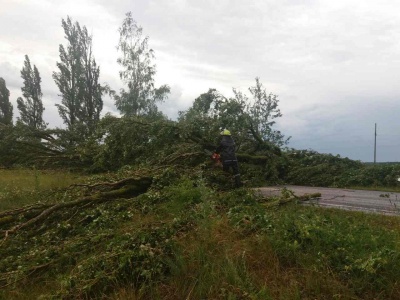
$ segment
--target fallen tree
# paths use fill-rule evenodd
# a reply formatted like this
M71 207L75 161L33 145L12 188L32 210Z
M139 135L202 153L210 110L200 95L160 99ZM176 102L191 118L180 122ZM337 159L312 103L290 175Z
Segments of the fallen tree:
M18 222L14 226L8 229L0 231L6 239L11 234L15 233L19 230L27 228L43 220L56 211L64 209L68 209L74 207L79 207L85 205L98 203L106 201L110 201L117 198L130 197L134 197L147 191L153 181L151 177L131 178L125 178L116 182L103 182L90 185L84 184L78 184L74 186L81 186L92 190L104 188L110 189L109 191L101 192L96 192L90 195L73 201L63 202L52 204L30 206L4 212L0 214L0 225L4 226L6 224Z
M109 181L93 179L86 183L75 184L55 193L53 203L34 204L0 213L0 231L4 238L0 242L0 289L12 288L22 281L31 282L42 276L51 278L54 273L66 275L67 280L53 297L74 299L107 293L114 287L116 283L134 282L140 285L157 276L162 276L169 270L165 260L172 255L172 239L191 226L189 221L183 220L150 221L138 222L134 216L142 218L153 205L167 201L170 193L161 191L172 182L179 182L180 178L185 172L177 166L173 167L163 166L163 168L127 170L99 178L109 177Z

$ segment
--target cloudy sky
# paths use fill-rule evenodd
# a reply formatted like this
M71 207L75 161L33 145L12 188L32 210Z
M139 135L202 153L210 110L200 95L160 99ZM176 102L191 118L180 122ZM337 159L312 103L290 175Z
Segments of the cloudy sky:
M197 96L213 87L228 97L233 96L232 87L246 92L258 76L268 92L278 95L283 116L276 126L287 136L292 136L289 147L300 149L310 149L363 161L373 161L374 126L377 122L377 161L400 161L400 2L396 0L279 0L255 0L251 1L229 0L112 0L0 0L0 77L4 78L11 94L10 99L14 105L14 116L18 116L16 100L21 94L22 80L20 76L25 54L29 55L32 64L36 65L42 77L43 102L46 108L43 118L53 126L63 126L54 104L61 103L57 88L52 78L59 57L58 46L66 43L60 19L70 16L93 35L94 55L101 68L101 80L116 90L122 87L118 74L117 53L118 31L126 12L131 11L134 18L150 38L149 43L156 53L157 72L156 85L167 84L173 89L170 98L161 108L171 118L175 118L179 110L186 110ZM106 99L104 112L117 112L111 99Z

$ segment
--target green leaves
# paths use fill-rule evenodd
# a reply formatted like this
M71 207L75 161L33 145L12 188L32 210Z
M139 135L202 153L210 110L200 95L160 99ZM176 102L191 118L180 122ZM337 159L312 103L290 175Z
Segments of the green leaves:
M274 230L271 241L282 259L292 264L305 268L319 270L324 273L326 269L336 274L362 296L371 291L379 291L389 293L395 282L391 278L397 278L400 265L400 259L397 241L400 235L381 226L373 226L381 216L366 216L362 214L309 208L292 207L282 211L273 218Z
M285 181L292 184L316 186L353 187L389 187L396 188L398 183L397 179L400 173L400 165L396 163L386 163L374 165L352 160L348 158L343 158L338 155L326 154L322 154L312 150L297 150L293 149L286 152L287 164L284 176Z
M67 42L66 48L61 44L59 48L61 62L57 62L58 72L53 72L53 78L60 91L62 99L60 104L56 104L60 115L70 131L77 131L83 141L86 136L93 133L100 118L100 114L103 107L102 95L109 88L99 83L100 69L93 56L92 39L85 26L81 28L78 22L72 23L71 17L66 20L62 19L62 24Z
M282 115L278 107L279 102L276 95L266 93L265 89L260 82L256 77L256 85L249 88L252 99L234 88L234 98L226 98L214 89L212 89L196 98L191 108L184 112L180 112L179 122L185 125L190 135L200 136L205 140L211 143L215 141L215 138L223 128L228 128L233 134L237 145L241 150L255 152L270 151L279 154L275 149L287 144L289 139L285 139L282 133L272 128L275 123L274 119L281 117Z
M0 124L7 125L12 125L13 107L9 99L10 93L6 86L6 83L4 79L0 77Z
M123 115L128 116L153 115L157 114L158 110L156 104L165 100L170 92L169 86L163 85L159 88L155 88L154 78L156 71L156 66L152 62L155 58L153 50L148 47L149 36L143 37L143 30L132 17L132 13L128 12L119 30L120 37L117 49L120 50L121 55L117 61L123 69L119 73L122 80L129 90L120 89L120 95L115 95L115 103L117 108Z
M43 119L43 113L44 109L42 101L41 80L39 72L35 65L32 69L32 67L28 55L25 56L24 66L21 72L21 76L24 82L24 85L21 89L23 93L25 100L20 97L17 100L18 109L20 113L19 121L26 125L35 129L46 129L46 124Z

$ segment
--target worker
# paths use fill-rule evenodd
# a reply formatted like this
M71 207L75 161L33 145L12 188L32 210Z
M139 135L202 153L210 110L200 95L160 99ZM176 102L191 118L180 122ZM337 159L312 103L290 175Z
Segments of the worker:
M235 182L235 187L241 187L242 185L240 178L238 163L235 152L235 143L233 139L229 130L225 129L220 133L222 137L219 145L215 151L216 154L220 154L224 171L229 172L230 168L232 168L234 176Z

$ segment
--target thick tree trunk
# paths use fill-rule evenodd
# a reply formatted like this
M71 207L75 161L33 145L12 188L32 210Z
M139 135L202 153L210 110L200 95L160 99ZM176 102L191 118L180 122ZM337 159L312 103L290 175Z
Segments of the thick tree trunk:
M78 199L74 201L58 203L53 205L35 206L31 206L15 210L4 212L0 215L0 225L8 224L14 222L18 216L23 215L34 210L39 211L35 216L24 222L16 225L9 229L0 231L7 237L8 235L13 234L19 230L29 227L45 219L54 212L63 209L82 205L90 203L98 203L124 197L134 197L146 192L152 183L152 177L143 177L141 178L128 178L112 183L101 183L93 185L87 185L87 187L92 188L103 186L111 187L112 190L104 192L97 192L91 195Z

